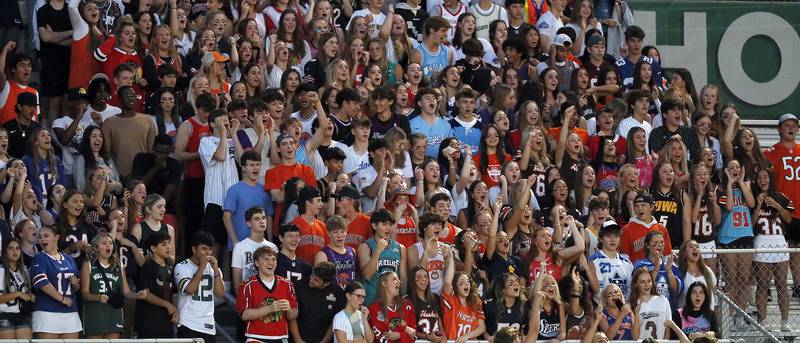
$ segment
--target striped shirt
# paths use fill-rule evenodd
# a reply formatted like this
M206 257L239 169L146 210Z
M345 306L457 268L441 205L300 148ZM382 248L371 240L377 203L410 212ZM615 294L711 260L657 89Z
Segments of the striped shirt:
M233 141L228 138L228 148L227 157L223 163L212 158L221 140L215 136L208 136L201 139L198 151L205 171L205 176L204 205L215 204L220 206L224 206L224 199L228 189L239 181L235 159Z

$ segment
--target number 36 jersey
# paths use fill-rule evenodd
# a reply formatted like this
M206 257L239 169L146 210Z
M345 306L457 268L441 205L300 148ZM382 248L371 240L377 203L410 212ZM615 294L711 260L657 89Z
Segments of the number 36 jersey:
M201 281L195 293L190 295L185 293L186 288L199 267L190 260L192 259L186 259L176 265L174 270L175 282L178 286L179 291L178 300L178 306L180 317L180 326L185 326L191 330L212 335L216 335L214 319L214 299L213 290L215 282L214 277L214 272L210 263L206 265Z

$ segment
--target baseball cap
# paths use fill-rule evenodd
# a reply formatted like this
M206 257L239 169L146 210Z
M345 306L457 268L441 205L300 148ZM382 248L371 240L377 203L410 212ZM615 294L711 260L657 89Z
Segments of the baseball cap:
M223 63L228 61L229 59L227 56L217 51L211 51L213 52L208 52L202 57L201 62L203 66L206 66L211 64L214 62L218 62Z
M589 47L597 44L601 44L605 45L605 41L601 34L596 34L592 35L588 38L586 46Z
M302 188L299 193L298 200L298 204L302 204L313 199L321 196L320 192L315 188L308 186L303 188Z
M602 223L599 231L598 236L602 237L608 234L612 234L614 233L619 234L621 230L621 227L613 220L608 220Z
M645 202L650 204L654 204L654 200L652 196L652 195L644 193L640 193L635 197L634 201L634 205L636 203Z
M289 138L293 139L295 138L290 135L286 134L281 134L277 136L276 140L276 144L279 145L284 139L288 139Z
M796 116L794 114L790 113L786 113L779 117L778 125L780 125L784 122L788 120L793 120L796 122L800 122Z
M397 196L401 195L405 195L409 197L409 203L414 204L416 203L416 194L410 190L411 189L399 187L394 190L391 194L389 199L390 202L394 202Z
M21 105L30 106L37 106L38 104L37 97L33 93L25 92L21 92L17 97L17 104Z
M355 200L359 200L361 196L359 192L352 186L347 185L343 187L337 192L331 196L337 199L347 198Z
M566 34L561 33L555 36L553 40L553 44L557 45L555 46L570 47L572 43L572 42L571 38Z
M78 100L87 99L88 97L88 93L86 89L82 87L78 87L80 88L75 88L69 89L67 93L67 97L69 101L74 101Z

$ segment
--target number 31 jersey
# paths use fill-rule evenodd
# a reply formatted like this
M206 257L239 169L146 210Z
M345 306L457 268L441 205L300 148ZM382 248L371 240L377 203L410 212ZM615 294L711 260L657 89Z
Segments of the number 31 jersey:
M195 294L190 295L185 293L186 288L199 267L190 260L192 259L186 259L176 265L174 270L175 282L178 286L179 293L178 298L178 306L180 317L180 321L179 325L185 326L191 330L212 335L216 334L214 318L214 301L213 290L215 282L214 277L214 272L210 263L206 265L201 281Z
M789 199L795 204L800 204L800 144L796 144L791 148L784 146L779 142L765 150L764 155L772 164L773 178L775 182L775 189L786 194ZM800 205L793 210L793 218L800 218Z

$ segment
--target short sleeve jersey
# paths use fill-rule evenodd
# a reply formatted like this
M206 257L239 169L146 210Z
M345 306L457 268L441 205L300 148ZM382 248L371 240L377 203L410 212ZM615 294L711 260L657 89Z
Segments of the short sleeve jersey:
M458 297L453 293L442 292L442 305L441 307L443 316L442 320L445 332L445 336L450 340L454 340L478 327L479 321L484 319L484 313L482 309L477 310L468 306L462 305Z
M216 334L214 315L214 298L213 289L215 284L214 275L211 264L207 264L203 273L195 294L186 294L185 291L188 284L191 280L199 267L190 260L192 259L186 259L176 265L174 269L175 283L177 284L179 292L178 299L178 307L180 315L180 320L179 325L185 326L191 330L212 335Z

